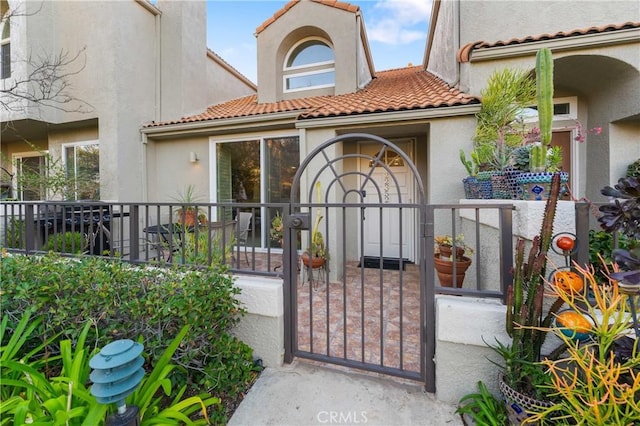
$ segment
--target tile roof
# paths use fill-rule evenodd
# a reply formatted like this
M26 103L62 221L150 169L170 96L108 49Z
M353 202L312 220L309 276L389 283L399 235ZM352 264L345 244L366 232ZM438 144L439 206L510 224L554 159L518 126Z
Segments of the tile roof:
M279 10L271 17L266 20L257 28L255 33L256 35L260 33L279 18L279 17L283 15L294 6L302 0L292 0ZM354 5L344 2L332 0L309 0L311 1L332 7L355 13L360 10L359 6Z
M365 88L354 93L332 96L334 95L306 97L270 103L258 103L256 94L211 106L203 113L171 121L149 124L145 127L153 127L165 125L197 122L222 119L263 115L272 113L299 112L298 119L344 116L385 112L416 110L450 106L474 104L479 103L478 99L449 86L442 80L418 66L414 66L378 72L376 76Z
M548 40L579 36L590 34L609 32L640 27L640 22L630 22L619 24L611 24L571 30L572 31L562 31L551 34L547 33L534 36L528 36L521 38L514 38L504 41L502 40L491 43L483 41L470 42L459 49L457 53L457 58L459 62L469 62L473 50L513 45Z

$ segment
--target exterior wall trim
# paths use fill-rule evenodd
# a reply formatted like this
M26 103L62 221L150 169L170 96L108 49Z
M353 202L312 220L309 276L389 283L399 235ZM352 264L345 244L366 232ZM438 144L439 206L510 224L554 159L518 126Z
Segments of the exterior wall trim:
M473 50L470 58L470 62L475 62L500 59L513 57L534 55L541 47L548 47L554 52L574 50L623 44L640 42L640 28L628 29L604 33L590 34L580 36L530 42L505 46L490 47Z
M287 125L291 126L302 111L298 110L292 112L276 113L252 116L238 117L223 119L210 120L188 123L178 123L154 127L141 128L141 133L151 138L191 135L213 131L226 130L237 130L241 125L243 130L246 130L257 127L263 128L267 126L271 127L281 125Z

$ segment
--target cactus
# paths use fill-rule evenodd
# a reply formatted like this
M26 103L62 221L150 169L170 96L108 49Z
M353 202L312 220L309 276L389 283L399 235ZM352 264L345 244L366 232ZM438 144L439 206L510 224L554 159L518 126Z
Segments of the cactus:
M472 153L472 159L470 160L467 159L465 153L463 149L460 149L459 154L460 160L466 169L468 173L469 176L475 176L477 173L477 165L475 161L474 161L476 157L474 157Z
M553 61L551 51L547 48L542 48L537 52L536 59L536 93L540 133L540 139L542 147L532 150L531 155L531 171L544 171L546 167L546 160L547 148L551 142L552 134L553 110Z
M563 303L560 297L552 304L547 314L543 316L544 276L546 276L547 254L551 246L553 234L553 224L560 192L561 181L559 173L555 173L552 180L550 194L545 206L544 215L539 235L535 236L527 257L525 259L525 242L521 237L516 244L516 250L513 282L507 289L506 331L512 339L511 347L520 362L515 364L512 370L514 382L526 381L525 374L522 369L522 364L532 363L539 361L541 348L546 336L545 327L549 327L552 319Z
M544 145L538 144L532 147L529 154L529 168L531 172L541 172L545 171L546 167L546 155L547 149Z
M537 52L536 59L536 90L541 141L543 145L547 146L551 142L552 132L553 110L553 61L551 51L547 48L542 48Z

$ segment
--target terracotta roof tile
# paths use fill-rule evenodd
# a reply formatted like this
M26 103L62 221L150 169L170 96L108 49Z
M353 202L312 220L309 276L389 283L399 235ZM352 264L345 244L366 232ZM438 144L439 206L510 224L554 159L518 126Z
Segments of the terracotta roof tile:
M418 66L381 71L365 88L355 93L333 96L318 96L286 100L270 103L258 103L256 94L209 107L203 113L182 118L178 120L149 124L148 127L242 117L284 112L299 112L299 119L354 115L384 112L416 110L441 107L479 103L478 99L449 86L442 80Z
M255 32L256 35L260 33L279 18L283 15L294 6L302 0L292 0L279 10L271 17L258 26ZM351 12L357 12L360 10L359 6L349 4L345 2L332 0L309 0L317 3Z
M479 41L471 42L461 47L457 53L457 58L459 62L469 62L473 50L520 44L539 41L556 39L615 31L640 27L640 22L626 22L621 24L611 24L599 26L595 26L567 31L562 31L554 33L547 33L534 36L527 36L520 38L514 38L507 40L502 40L490 43L483 41Z

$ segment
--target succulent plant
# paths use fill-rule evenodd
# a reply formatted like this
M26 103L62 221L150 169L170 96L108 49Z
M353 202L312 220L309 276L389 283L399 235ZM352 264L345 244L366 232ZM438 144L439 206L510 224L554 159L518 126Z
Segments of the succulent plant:
M639 159L629 165L627 169L626 176L627 177L633 177L640 178L640 157Z
M532 144L527 144L514 149L511 156L512 160L512 166L516 169L522 171L530 171L530 153L533 146Z
M540 360L541 348L546 336L546 332L555 314L564 302L558 298L550 307L546 315L543 315L544 281L546 274L547 254L551 246L553 234L553 224L560 192L560 173L555 173L552 180L550 192L545 207L543 220L539 235L534 237L528 256L525 259L525 241L521 238L517 241L513 282L507 289L507 300L506 331L512 339L510 347L510 353L514 354L517 361L510 366L506 376L510 386L525 393L531 393L534 386L527 376L527 372L523 365L534 363Z
M603 213L598 219L602 228L608 233L621 232L630 240L629 250L617 249L612 252L614 260L619 266L621 271L611 275L615 280L623 281L634 286L640 286L640 178L634 177L620 178L614 187L606 186L600 191L603 195L615 198L613 203L601 206L599 210Z

